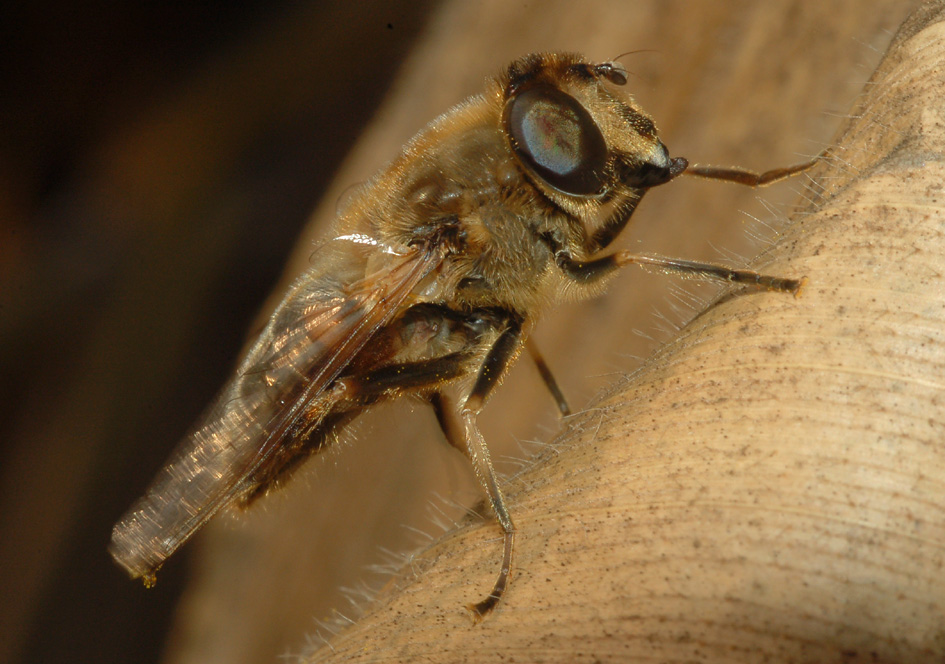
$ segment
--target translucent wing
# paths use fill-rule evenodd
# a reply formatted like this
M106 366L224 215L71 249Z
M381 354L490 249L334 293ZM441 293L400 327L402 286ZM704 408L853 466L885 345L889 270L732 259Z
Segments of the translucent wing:
M318 267L297 282L277 309L239 368L195 429L184 439L146 492L114 527L110 548L111 555L132 575L152 582L155 570L204 523L248 488L249 479L276 451L297 425L320 415L315 402L331 397L325 389L394 315L417 286L443 259L442 249L434 244L397 253L361 235L335 239L358 242L360 251L332 253L330 245Z

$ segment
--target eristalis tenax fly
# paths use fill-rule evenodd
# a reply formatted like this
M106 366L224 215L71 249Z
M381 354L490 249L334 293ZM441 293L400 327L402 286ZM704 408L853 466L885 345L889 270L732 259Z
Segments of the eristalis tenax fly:
M617 88L627 83L626 70L617 62L591 63L576 54L535 54L514 61L503 74L488 80L485 94L469 99L432 122L406 145L400 155L355 194L339 214L330 238L317 248L308 270L292 285L214 403L180 444L145 494L114 527L110 550L118 564L150 586L163 562L218 511L231 505L246 506L288 478L304 460L328 446L337 431L370 405L408 395L431 403L448 442L467 455L505 536L500 570L491 592L470 608L478 619L498 605L509 584L515 528L477 422L478 414L523 348L534 358L563 415L569 409L547 366L527 339L541 311L551 304L597 296L621 266L634 263L691 277L725 280L752 288L797 294L804 281L691 261L606 250L626 225L645 192L685 174L755 186L763 186L810 168L814 161L758 174L740 169L690 166L685 158L671 158L650 117ZM446 389L460 390L459 400L447 398Z

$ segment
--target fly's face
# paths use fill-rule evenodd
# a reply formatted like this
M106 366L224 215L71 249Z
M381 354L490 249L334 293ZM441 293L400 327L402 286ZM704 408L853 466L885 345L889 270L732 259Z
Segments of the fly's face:
M617 63L590 64L573 55L538 54L526 57L512 64L503 83L505 99L502 117L502 126L516 162L534 185L555 205L591 226L587 231L593 233L597 215L614 201L630 197L637 198L648 188L667 182L686 169L685 159L671 159L659 138L653 121L626 96L615 94L612 87L626 84L626 71Z

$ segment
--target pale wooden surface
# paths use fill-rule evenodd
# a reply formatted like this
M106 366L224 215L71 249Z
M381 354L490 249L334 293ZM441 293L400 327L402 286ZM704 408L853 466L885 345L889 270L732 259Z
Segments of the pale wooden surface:
M622 245L691 258L749 257L765 247L770 270L811 276L802 300L766 295L730 300L702 315L675 338L671 331L718 291L689 286L667 298L667 278L627 273L603 300L550 315L536 336L576 406L671 339L628 383L571 420L542 464L508 482L512 507L520 532L512 591L496 615L475 628L462 607L489 589L498 559L497 531L490 520L476 521L419 556L411 570L425 570L333 643L336 658L444 661L625 661L629 659L823 661L842 657L918 661L943 647L940 565L943 560L941 410L942 321L941 218L934 216L937 111L912 97L904 108L908 64L935 55L935 41L904 41L872 81L840 140L835 134L908 7L899 2L782 3L670 3L523 5L445 4L388 103L351 158L316 218L328 218L343 187L364 178L435 114L479 88L483 74L532 49L572 49L602 60L629 49L660 49L629 58L635 97L654 115L673 154L699 161L763 168L780 165L837 143L840 156L792 187L818 205L804 207L775 246L765 246L775 233L739 214L740 209L780 226L791 209L792 185L762 195L785 206L769 213L753 191L683 180L648 195ZM352 614L337 588L357 585L366 565L384 560L379 547L403 551L413 539L405 524L436 533L424 512L433 492L463 502L476 496L462 462L440 444L429 414L385 412L359 438L238 526L217 525L205 541L169 652L170 661L269 661L277 653L300 650L317 620ZM486 436L495 453L524 456L515 439L550 439L555 413L531 369L519 367L487 410ZM309 254L303 241L297 265Z

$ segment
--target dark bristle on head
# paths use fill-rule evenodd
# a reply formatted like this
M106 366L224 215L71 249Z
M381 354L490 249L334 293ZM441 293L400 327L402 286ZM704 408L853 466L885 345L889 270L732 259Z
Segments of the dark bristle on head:
M545 65L545 57L541 54L530 54L511 63L507 70L507 90L511 92L531 81Z
M598 70L599 66L586 63L579 63L571 66L570 71L578 77L585 80L590 81L597 79L600 75Z

